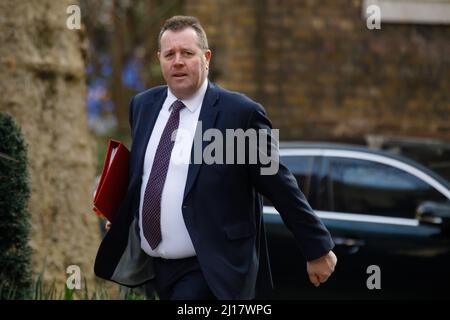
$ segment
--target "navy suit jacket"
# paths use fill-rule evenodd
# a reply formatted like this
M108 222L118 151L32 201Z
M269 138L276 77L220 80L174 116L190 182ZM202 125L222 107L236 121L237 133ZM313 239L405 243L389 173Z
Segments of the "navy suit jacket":
M254 299L258 271L267 270L264 278L269 281L270 271L265 242L261 195L266 196L278 211L287 227L292 231L305 258L309 260L321 257L334 247L329 233L310 207L292 175L281 162L275 175L261 175L259 164L201 164L191 163L189 167L182 209L184 220L195 249L202 271L213 293L220 299ZM128 192L110 229L100 245L94 269L97 276L132 287L149 282L154 278L152 259L140 249L138 215L144 158L148 142L158 115L167 94L167 86L159 86L136 95L131 101L129 116L132 138ZM228 91L209 82L199 117L203 132L211 128L217 128L226 137L225 129L272 129L263 107L241 94ZM203 150L211 142L205 140L201 146Z

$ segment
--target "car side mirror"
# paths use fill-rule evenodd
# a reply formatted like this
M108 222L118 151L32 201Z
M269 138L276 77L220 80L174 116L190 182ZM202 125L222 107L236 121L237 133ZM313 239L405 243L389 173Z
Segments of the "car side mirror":
M416 213L416 217L421 223L436 224L449 224L450 220L450 202L439 202L427 201L420 204L417 208Z

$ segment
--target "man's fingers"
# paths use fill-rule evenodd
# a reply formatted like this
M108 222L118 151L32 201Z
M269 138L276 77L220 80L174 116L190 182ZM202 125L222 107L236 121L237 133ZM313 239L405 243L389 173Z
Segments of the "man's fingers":
M328 276L326 275L310 274L309 277L310 280L313 285L317 287L321 284L327 281L329 277L329 274Z
M330 276L320 276L322 277L318 277L321 284L322 283L323 283L327 281L329 277Z
M331 250L325 255L313 260L307 262L307 270L309 277L310 281L317 287L322 283L326 282L331 275L334 271L336 265L337 259L335 255Z
M312 284L316 287L318 287L320 285L320 281L316 274L309 274L309 278Z

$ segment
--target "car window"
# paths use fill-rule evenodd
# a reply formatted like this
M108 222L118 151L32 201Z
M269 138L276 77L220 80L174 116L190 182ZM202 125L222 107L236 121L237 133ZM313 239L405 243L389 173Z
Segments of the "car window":
M307 199L311 191L309 190L311 179L311 174L313 167L313 156L282 156L281 160L288 168L293 174L296 179L299 186Z
M282 156L281 161L293 174L296 180L298 185L305 196L308 199L311 193L310 191L311 179L311 173L313 169L314 160L312 156ZM264 198L264 205L272 206L271 202L268 199Z
M413 175L400 169L383 164L371 161L354 159L338 158L331 158L330 163L329 174L331 187L332 211L365 214L369 214L409 218L414 218L417 206L422 202L427 200L432 201L445 201L446 198L436 190L425 182Z

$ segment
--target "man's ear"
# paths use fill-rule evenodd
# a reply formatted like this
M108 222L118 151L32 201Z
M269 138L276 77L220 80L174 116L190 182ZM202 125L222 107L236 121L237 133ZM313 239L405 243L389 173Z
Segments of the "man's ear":
M207 60L207 64L208 66L211 59L212 54L211 50L207 49L209 50L206 50L204 54L205 56L206 62Z
M207 50L206 50L204 54L205 54L205 57L208 62L210 61L212 54L211 50L209 49Z
M159 61L160 57L160 51L158 51L157 54L157 58Z

